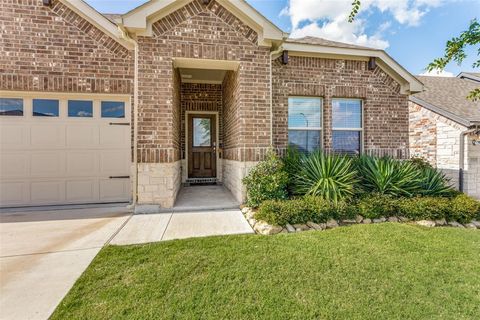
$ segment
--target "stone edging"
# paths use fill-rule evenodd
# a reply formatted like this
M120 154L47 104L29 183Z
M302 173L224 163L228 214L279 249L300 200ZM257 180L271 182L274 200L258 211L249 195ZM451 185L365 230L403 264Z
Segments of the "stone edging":
M281 226L271 225L264 221L254 219L255 211L248 207L244 207L240 210L249 224L257 234L270 235L281 233L289 233L314 230L323 230L335 228L340 226L344 226L356 224L367 224L389 222L398 222L403 223L410 222L414 222L419 225L426 227L446 226L462 228L476 229L480 229L480 221L473 221L466 224L462 224L458 222L448 222L444 219L436 220L427 220L413 221L404 217L394 217L374 219L363 218L363 217L359 215L354 219L336 220L332 219L324 223L307 222L306 224L288 224L283 227Z

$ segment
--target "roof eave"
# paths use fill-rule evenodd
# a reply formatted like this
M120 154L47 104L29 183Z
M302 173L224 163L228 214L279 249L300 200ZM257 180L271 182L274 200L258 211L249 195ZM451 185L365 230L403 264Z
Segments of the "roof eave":
M480 121L472 121L447 111L441 108L419 98L414 96L410 96L410 101L415 103L429 110L442 116L459 124L468 128L469 127L476 123L480 123Z
M290 54L294 55L299 53L303 55L320 56L324 55L327 56L352 57L361 58L365 59L371 57L379 58L383 63L377 63L381 68L395 79L402 85L401 92L404 94L411 94L423 91L424 89L423 83L415 77L399 64L384 51L379 49L343 48L339 47L320 45L295 43L286 41L283 45L283 50L288 50Z

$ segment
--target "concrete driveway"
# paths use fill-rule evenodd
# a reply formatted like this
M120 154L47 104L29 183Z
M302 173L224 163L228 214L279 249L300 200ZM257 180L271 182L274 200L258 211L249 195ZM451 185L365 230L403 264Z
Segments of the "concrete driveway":
M47 319L78 278L91 262L103 245L111 239L129 218L130 214L125 207L96 208L44 211L0 213L0 319Z

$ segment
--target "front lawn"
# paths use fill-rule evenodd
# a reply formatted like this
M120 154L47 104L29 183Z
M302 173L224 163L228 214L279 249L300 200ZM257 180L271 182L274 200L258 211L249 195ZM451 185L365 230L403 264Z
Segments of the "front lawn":
M387 223L370 225L358 225L330 230L268 236L244 235L190 239L135 246L110 246L103 249L54 313L52 319L108 319L117 318L140 319L332 319L477 319L480 312L480 231L453 228L425 228L413 225Z

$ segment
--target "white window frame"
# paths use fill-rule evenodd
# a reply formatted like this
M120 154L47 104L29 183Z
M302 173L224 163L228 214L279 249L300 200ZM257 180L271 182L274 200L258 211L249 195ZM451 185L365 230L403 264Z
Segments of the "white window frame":
M289 147L290 145L289 140L288 133L290 130L295 131L319 131L320 133L320 141L319 150L323 150L324 145L323 126L324 110L323 97L315 96L288 96L287 107L287 146ZM290 107L290 98L309 98L316 99L320 100L320 122L318 122L322 125L319 127L290 127L288 124L288 119L289 117L288 110Z
M332 107L332 151L335 152L333 144L333 132L336 131L356 131L360 132L360 139L359 143L360 143L359 153L360 155L364 153L364 103L363 99L355 98L333 98L331 99ZM351 100L359 101L360 103L361 119L360 118L361 128L337 128L333 127L333 105L335 100L346 100L353 101Z

